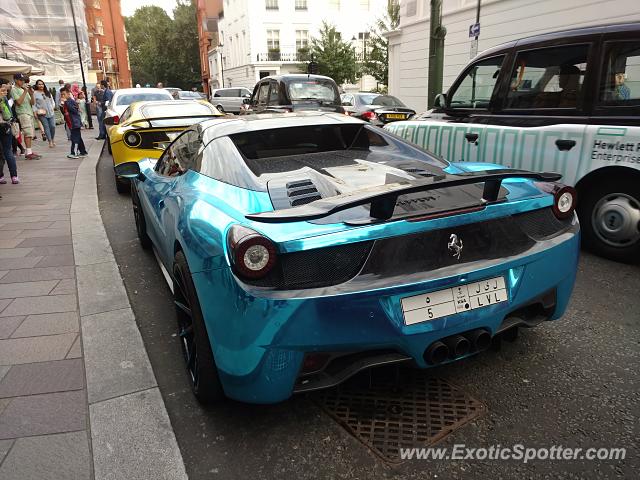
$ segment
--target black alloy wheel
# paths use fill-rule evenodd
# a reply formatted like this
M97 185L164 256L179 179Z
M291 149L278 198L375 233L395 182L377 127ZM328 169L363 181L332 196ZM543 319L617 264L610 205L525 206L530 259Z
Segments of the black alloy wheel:
M219 379L218 374L199 303L189 268L184 253L180 251L175 254L173 273L174 287L174 301L178 325L178 335L185 360L189 379L192 390L198 401L204 404L212 403L225 398Z
M141 206L138 194L133 182L131 182L131 192L132 204L136 228L139 241L143 249L150 249L153 243L147 233L146 220Z

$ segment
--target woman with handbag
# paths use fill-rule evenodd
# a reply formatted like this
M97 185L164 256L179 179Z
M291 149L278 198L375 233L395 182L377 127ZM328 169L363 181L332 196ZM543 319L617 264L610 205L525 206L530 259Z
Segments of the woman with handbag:
M13 137L11 121L13 117L7 98L7 88L4 84L0 88L0 143L2 150L2 161L0 161L0 184L8 183L4 176L4 164L7 163L12 184L19 184L19 179L17 173L17 167L15 157L12 150L12 141Z
M36 89L34 93L35 100L34 111L38 119L42 125L50 148L55 147L54 139L55 135L55 112L54 114L55 102L50 92L46 87L45 83L41 80L37 80L35 85Z

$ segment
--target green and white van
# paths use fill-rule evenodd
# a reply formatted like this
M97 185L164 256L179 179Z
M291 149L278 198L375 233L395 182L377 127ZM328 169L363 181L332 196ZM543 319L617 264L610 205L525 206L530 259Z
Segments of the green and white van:
M446 94L437 95L434 109L413 120L389 124L386 129L451 161L486 162L537 171L556 171L563 174L563 182L576 187L578 191L578 206L584 245L589 249L605 257L624 262L640 262L640 23L633 23L584 28L541 35L508 43L481 53L465 69Z

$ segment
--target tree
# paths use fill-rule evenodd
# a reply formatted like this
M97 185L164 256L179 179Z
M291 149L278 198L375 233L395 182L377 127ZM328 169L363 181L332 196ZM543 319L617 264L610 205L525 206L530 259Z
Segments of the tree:
M186 89L200 83L200 64L195 4L193 0L187 1L179 0L173 11L174 19L170 18L164 10L156 6L145 6L137 9L132 16L125 18L131 70L134 83L155 85L160 81L166 86L173 86Z
M400 18L400 6L398 0L388 0L386 15L378 20L374 26L369 32L369 38L363 65L363 72L372 76L380 83L384 85L388 85L388 68L389 62L388 41L383 35L388 32L395 30L399 26Z
M323 22L319 33L319 37L312 38L308 47L299 50L299 58L303 61L307 62L313 60L318 63L318 74L330 77L338 84L347 83L354 83L359 75L359 69L356 62L355 51L353 47L348 43L343 41L335 26L327 23ZM306 66L304 71L306 74Z

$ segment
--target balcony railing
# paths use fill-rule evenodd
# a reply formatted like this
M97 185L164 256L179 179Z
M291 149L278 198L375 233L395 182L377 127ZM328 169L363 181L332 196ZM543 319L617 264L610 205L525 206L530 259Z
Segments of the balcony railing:
M297 52L290 52L271 51L264 53L258 53L256 56L256 61L261 62L288 62L295 63L302 62Z

